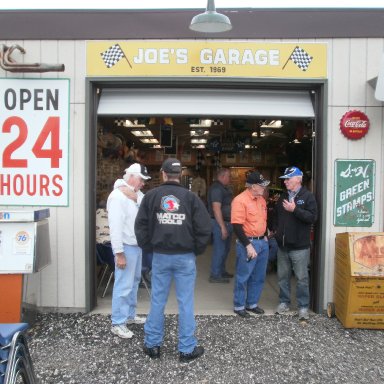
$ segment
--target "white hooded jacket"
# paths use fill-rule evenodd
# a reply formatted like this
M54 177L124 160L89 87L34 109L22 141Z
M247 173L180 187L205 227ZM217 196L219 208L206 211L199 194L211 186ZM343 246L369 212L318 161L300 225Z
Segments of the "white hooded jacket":
M137 202L134 201L126 196L119 188L121 186L126 186L132 190L134 189L122 179L117 179L114 185L114 189L109 195L107 203L108 219L110 230L111 243L114 254L124 252L124 244L131 245L137 245L137 242L134 230L134 224L137 213L144 194L140 191L137 192Z

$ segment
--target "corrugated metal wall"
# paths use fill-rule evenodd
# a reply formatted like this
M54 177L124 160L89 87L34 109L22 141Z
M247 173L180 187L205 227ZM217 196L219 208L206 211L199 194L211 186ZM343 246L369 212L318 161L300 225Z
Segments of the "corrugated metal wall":
M326 233L324 277L325 281L324 304L332 299L334 246L335 234L339 232L352 231L383 231L383 183L383 104L374 99L374 91L366 82L378 74L380 58L384 48L384 38L357 39L301 40L303 42L324 42L328 44L328 113L326 142L327 150L327 187L325 223ZM62 77L70 79L70 193L69 206L64 208L51 208L50 231L52 254L52 264L42 271L26 279L26 293L27 301L40 307L58 308L62 311L67 310L82 310L86 307L85 288L85 210L84 205L86 196L84 180L85 168L85 89L85 41L32 41L2 41L6 45L19 44L25 48L28 53L23 57L13 56L19 61L53 63L64 63L66 68L65 73L28 74L24 75L7 73L0 69L0 77L40 77L45 78ZM334 160L339 158L352 159L374 159L376 163L376 181L375 224L370 228L333 227ZM345 112L352 109L359 109L367 114L371 122L370 132L362 139L357 141L347 140L339 131L339 120Z

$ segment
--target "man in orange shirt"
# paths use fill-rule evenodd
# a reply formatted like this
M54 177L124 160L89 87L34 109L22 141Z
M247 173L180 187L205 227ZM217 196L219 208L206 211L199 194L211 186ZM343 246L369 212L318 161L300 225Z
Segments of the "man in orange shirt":
M250 313L259 314L263 314L264 310L258 306L259 299L261 295L264 285L269 251L268 240L266 236L267 224L267 210L266 201L264 197L265 188L269 185L270 181L264 179L260 173L255 171L249 174L246 179L246 189L233 199L231 210L231 221L235 233L237 237L236 246L236 270L234 292L234 312L244 318L250 318Z

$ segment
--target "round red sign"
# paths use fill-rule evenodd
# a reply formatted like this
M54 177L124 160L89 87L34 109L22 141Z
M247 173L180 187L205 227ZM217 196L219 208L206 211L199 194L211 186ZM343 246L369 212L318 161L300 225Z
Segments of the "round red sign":
M348 137L347 138L355 140L360 139L366 135L368 131L370 124L368 117L364 113L360 111L355 110L353 111L349 111L344 114L340 121L340 129L344 136Z

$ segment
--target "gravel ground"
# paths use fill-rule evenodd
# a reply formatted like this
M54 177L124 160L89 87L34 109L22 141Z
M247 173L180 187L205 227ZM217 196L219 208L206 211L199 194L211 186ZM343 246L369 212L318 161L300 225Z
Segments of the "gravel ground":
M351 329L345 329L337 319L330 319L322 315L313 315L308 323L299 323L297 316L260 316L245 320L236 316L197 316L197 335L205 350L203 357L189 363L179 363L177 348L177 315L166 316L166 335L160 360L152 360L142 353L143 327L136 325L130 326L136 336L125 341L110 333L110 317L105 315L69 314L39 314L35 326L28 331L28 341L36 375L41 383L115 384L122 383L270 383L371 383L384 383L384 367L382 355L384 350L384 331Z

